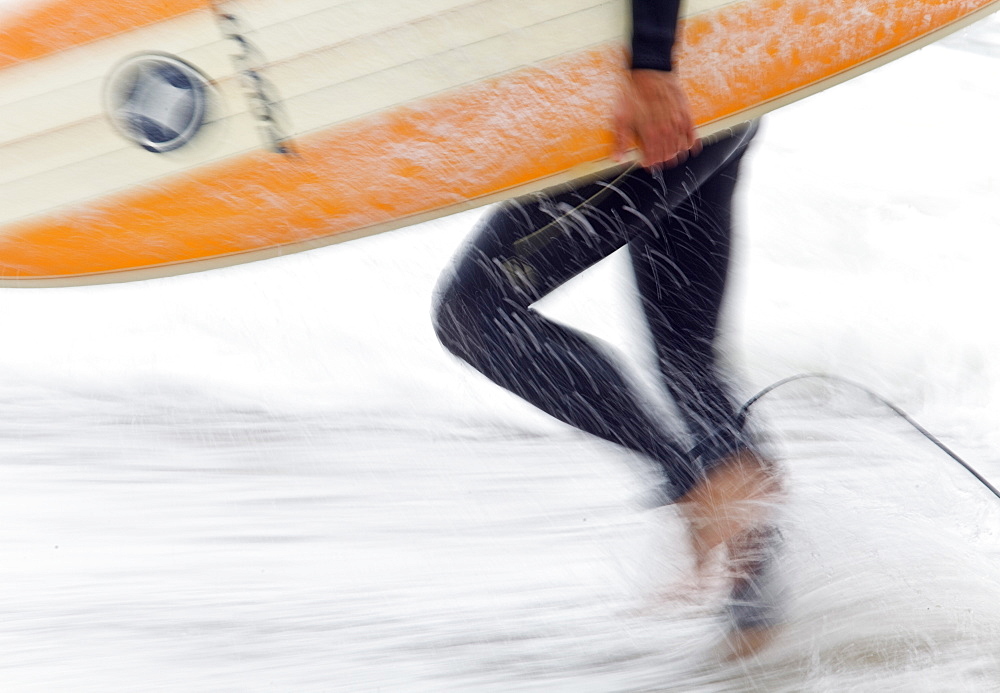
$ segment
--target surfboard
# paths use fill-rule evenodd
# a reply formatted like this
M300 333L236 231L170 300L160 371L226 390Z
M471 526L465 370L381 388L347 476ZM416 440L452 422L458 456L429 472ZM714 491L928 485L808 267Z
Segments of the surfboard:
M121 0L28 0L0 15L0 286L79 285L166 276L265 258L370 235L586 176L611 166L609 118L623 71L628 7L626 0ZM687 0L676 60L702 135L710 135L890 61L997 10L1000 0Z

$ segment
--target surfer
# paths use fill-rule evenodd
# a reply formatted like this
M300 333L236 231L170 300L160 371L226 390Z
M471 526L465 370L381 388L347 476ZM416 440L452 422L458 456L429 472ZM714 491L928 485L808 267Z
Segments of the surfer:
M775 590L775 557L780 540L773 511L781 493L780 475L742 422L716 353L718 321L728 271L733 199L740 163L757 129L753 122L736 129L726 138L702 145L696 136L687 101L671 61L680 0L632 0L631 64L614 117L615 154L621 158L631 141L638 142L642 163L570 189L551 190L506 203L488 212L441 281L435 308L435 328L445 347L497 383L564 422L642 454L662 469L664 502L676 502L688 528L698 574L703 577L716 547L724 547L734 581L727 607L736 655L752 652L769 639L782 616ZM679 411L684 434L673 433L649 408L623 376L608 349L589 336L546 318L531 307L541 298L614 251L627 246L663 384Z

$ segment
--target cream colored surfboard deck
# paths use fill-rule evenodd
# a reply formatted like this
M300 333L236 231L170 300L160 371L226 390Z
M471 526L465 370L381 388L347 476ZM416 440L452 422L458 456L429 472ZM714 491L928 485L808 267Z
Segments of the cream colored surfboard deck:
M170 275L253 260L365 236L591 174L610 166L609 116L622 70L628 6L624 0L297 0L119 0L48 0L0 17L0 286L41 286L86 284ZM894 59L998 8L996 0L688 0L676 59L702 134L711 134Z

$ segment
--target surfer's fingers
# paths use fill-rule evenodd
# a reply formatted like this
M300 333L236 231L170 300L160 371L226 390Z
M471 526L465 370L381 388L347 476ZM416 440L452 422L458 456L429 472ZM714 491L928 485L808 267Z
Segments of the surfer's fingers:
M689 136L683 125L674 120L658 121L654 126L649 128L643 140L643 165L648 167L658 165L672 167L686 160L689 152L692 148L692 143Z
M677 154L682 156L683 161L690 155L696 155L700 150L700 142L696 134L690 112L687 110L685 102L685 108L681 108L674 112L676 119L674 123L673 130L676 139L674 144Z
M682 127L685 150L694 153L696 148L700 151L700 141L695 130L693 121L690 117L690 113L688 113L687 118Z
M644 153L647 160L645 165L650 166L664 164L668 164L674 160L678 153L675 136L671 132L661 130L656 135L652 143Z
M683 163L691 157L696 156L702 151L702 142L698 137L693 124L690 119L685 119L678 123L674 132L676 139L671 146L674 153L671 160L674 162L674 165Z
M672 135L669 125L652 113L640 111L631 126L634 130L640 153L640 161L644 168L660 164L670 158L676 151L671 151L670 142Z
M697 131L693 115L689 111L688 113L689 117L687 125L687 130L689 145L689 149L692 155L696 156L702 151L703 143Z
M691 156L698 156L701 152L703 148L703 143L701 139L697 137L696 133L692 132L693 143L690 148L690 152Z
M644 167L660 166L671 167L685 160L698 144L687 99L675 75L657 70L632 70L623 86L613 118L612 132L612 156L621 162L629 148L637 143L639 150L639 160Z

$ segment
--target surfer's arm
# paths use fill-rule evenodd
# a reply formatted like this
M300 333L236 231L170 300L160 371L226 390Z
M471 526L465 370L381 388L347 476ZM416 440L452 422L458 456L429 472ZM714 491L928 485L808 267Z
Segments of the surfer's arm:
M679 11L679 0L631 0L633 22L631 63L615 115L613 129L614 134L613 157L621 161L634 141L641 150L641 164L646 167L662 164L672 165L699 148L686 96L672 68L672 51Z
M636 69L649 69L665 71L672 71L672 49L675 41L677 24L679 13L680 0L632 0L631 68Z

